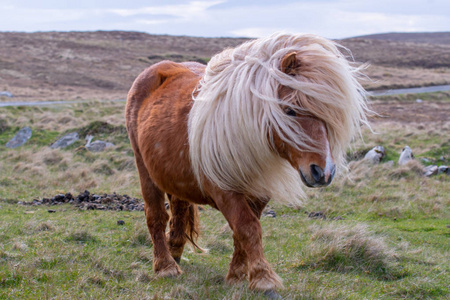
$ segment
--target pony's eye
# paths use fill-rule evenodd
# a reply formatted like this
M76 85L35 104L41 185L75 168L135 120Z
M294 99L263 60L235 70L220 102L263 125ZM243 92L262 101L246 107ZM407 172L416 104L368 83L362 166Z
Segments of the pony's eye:
M286 114L290 116L295 116L293 117L297 116L297 114L293 109L289 108L287 108L285 112L286 112Z

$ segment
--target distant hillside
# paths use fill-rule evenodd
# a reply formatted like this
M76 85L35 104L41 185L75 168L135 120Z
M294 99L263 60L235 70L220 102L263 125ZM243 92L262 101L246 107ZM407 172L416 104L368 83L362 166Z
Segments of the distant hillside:
M402 42L418 43L439 44L450 44L450 32L422 32L420 33L386 33L369 35L354 37L352 38L358 38L376 40L384 40Z
M363 37L346 39L339 42L351 50L357 62L369 62L372 64L393 67L405 67L412 68L416 67L427 68L450 68L450 44L438 43L438 39L429 38L436 43L420 43L418 38L417 42L407 41L409 42L395 40L371 38L369 35Z
M0 91L9 91L18 99L34 99L38 100L87 98L106 99L124 98L135 77L148 66L165 59L176 61L195 61L206 63L210 57L228 47L234 47L249 39L237 38L202 38L182 36L153 35L137 32L110 31L99 31L95 32L40 32L32 33L10 32L0 32ZM423 85L445 84L450 82L450 43L426 43L385 40L365 36L339 41L351 50L356 61L371 64L367 72L372 81L365 85L369 88L405 87ZM418 34L418 41L426 40L423 35L430 35L432 40L437 41L436 34ZM414 35L406 34L411 39Z

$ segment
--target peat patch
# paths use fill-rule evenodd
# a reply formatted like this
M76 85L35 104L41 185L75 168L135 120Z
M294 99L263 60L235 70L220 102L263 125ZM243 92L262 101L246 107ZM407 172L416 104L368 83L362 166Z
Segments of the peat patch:
M67 203L84 210L103 210L126 211L144 211L144 205L143 200L125 195L121 195L114 193L110 194L104 193L93 194L86 190L75 197L70 193L62 194L58 194L50 198L34 199L30 202L19 202L17 204L34 206L43 205L47 205L51 206L65 204Z

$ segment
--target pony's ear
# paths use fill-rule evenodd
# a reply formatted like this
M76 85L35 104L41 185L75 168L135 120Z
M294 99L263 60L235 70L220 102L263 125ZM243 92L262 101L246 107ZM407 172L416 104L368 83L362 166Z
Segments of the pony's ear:
M292 52L288 54L282 59L280 68L282 72L287 74L290 75L294 75L297 73L295 72L300 66L300 62L297 58L296 56L297 54L296 52Z

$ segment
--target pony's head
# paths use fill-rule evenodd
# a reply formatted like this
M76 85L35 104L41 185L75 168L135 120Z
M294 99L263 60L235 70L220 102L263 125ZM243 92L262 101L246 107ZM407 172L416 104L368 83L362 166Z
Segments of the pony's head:
M317 187L326 186L330 184L336 172L336 165L332 155L328 138L328 134L325 122L313 116L298 113L290 107L285 109L286 114L292 118L297 125L306 135L306 147L302 147L297 145L291 145L280 138L278 134L274 134L273 143L275 149L278 154L289 162L294 169L298 170L301 179L306 186L311 187Z
M251 41L233 49L228 49L212 58L196 91L195 101L189 117L189 136L190 154L193 170L200 184L206 179L223 189L241 192L253 197L269 197L287 203L298 204L303 194L300 181L311 188L330 184L337 168L345 167L345 151L354 135L359 132L361 123L366 123L365 114L367 110L363 87L357 82L359 71L351 65L340 51L336 43L314 35L295 35L279 33L266 38Z

